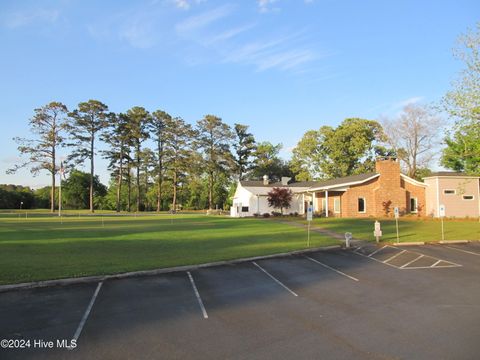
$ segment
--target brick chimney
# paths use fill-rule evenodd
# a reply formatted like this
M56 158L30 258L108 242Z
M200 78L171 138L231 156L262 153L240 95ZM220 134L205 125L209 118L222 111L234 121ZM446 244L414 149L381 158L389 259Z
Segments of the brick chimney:
M380 180L379 178L380 183L384 184L388 183L390 187L391 186L400 187L400 166L399 162L396 158L392 158L388 157L389 158L378 158L375 165L376 169L376 173L380 174Z

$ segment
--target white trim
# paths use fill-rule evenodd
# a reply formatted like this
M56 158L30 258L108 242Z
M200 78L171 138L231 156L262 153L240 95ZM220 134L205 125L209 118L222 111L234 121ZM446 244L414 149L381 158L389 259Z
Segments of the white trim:
M436 180L436 184L437 202L437 210L435 215L437 215L434 217L440 217L440 194L439 183L439 179L437 176Z
M333 198L334 200L334 213L339 214L337 213L341 213L341 197L339 196ZM336 203L338 199L338 208L335 207Z
M325 217L328 218L329 216L329 211L328 196L328 190L325 191L326 206L325 213Z
M357 211L358 213L362 213L362 214L366 213L367 205L366 198L364 197L358 197L357 200ZM364 211L359 211L359 204L358 200L361 199L363 199L364 203Z
M411 178L403 174L400 174L401 178L403 178L405 181L410 183L411 184L424 187L427 187L428 185L424 183Z
M307 190L312 191L319 191L330 190L334 188L339 187L354 185L361 184L368 181L378 177L380 176L380 174L376 174L366 179L358 181L347 183L341 183L328 186L320 187L311 187Z

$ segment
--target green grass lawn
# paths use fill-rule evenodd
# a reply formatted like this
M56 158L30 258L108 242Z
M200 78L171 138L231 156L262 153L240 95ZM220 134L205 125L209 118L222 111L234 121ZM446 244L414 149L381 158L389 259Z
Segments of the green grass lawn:
M399 218L399 234L400 242L425 241L437 241L442 240L441 231L441 221L436 219L423 219ZM373 234L375 219L333 218L317 218L313 220L312 225L320 228L326 229L340 233L351 232L355 238L370 241L376 241ZM478 220L444 220L444 226L445 240L480 240L480 222ZM394 219L379 219L383 234L380 241L392 242L396 242L396 228Z
M24 216L0 214L0 284L16 283L60 278L107 274L193 264L270 254L306 248L306 230L292 226L259 219L235 219L224 217L200 215L172 215L116 217L112 216L80 217L66 217L36 216L25 218ZM316 233L311 233L311 247L339 244L337 241Z

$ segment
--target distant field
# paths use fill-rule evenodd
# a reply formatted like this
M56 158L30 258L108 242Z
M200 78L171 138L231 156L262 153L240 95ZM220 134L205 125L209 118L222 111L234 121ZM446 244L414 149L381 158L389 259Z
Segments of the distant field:
M423 241L437 241L442 240L441 231L441 220L423 219L399 218L399 232L400 242ZM371 241L375 240L373 233L375 219L358 219L350 218L346 219L334 218L316 218L313 222L314 226L340 233L351 232L354 237L364 240ZM477 218L476 220L444 220L445 240L480 240L480 223ZM396 231L395 220L391 219L379 219L383 233L381 240L391 242L396 241Z
M306 230L288 225L259 219L234 219L226 217L199 215L105 216L72 216L63 217L51 216L44 212L31 213L26 219L23 212L12 214L8 213L0 214L0 284L16 283L59 278L106 274L201 263L284 252L306 248ZM311 246L325 246L339 243L337 241L313 232L311 238Z

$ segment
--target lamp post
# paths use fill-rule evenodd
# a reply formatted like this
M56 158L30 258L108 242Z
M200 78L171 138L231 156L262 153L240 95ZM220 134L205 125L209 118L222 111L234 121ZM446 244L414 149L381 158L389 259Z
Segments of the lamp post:
M23 202L22 200L20 203L20 210L22 210Z

